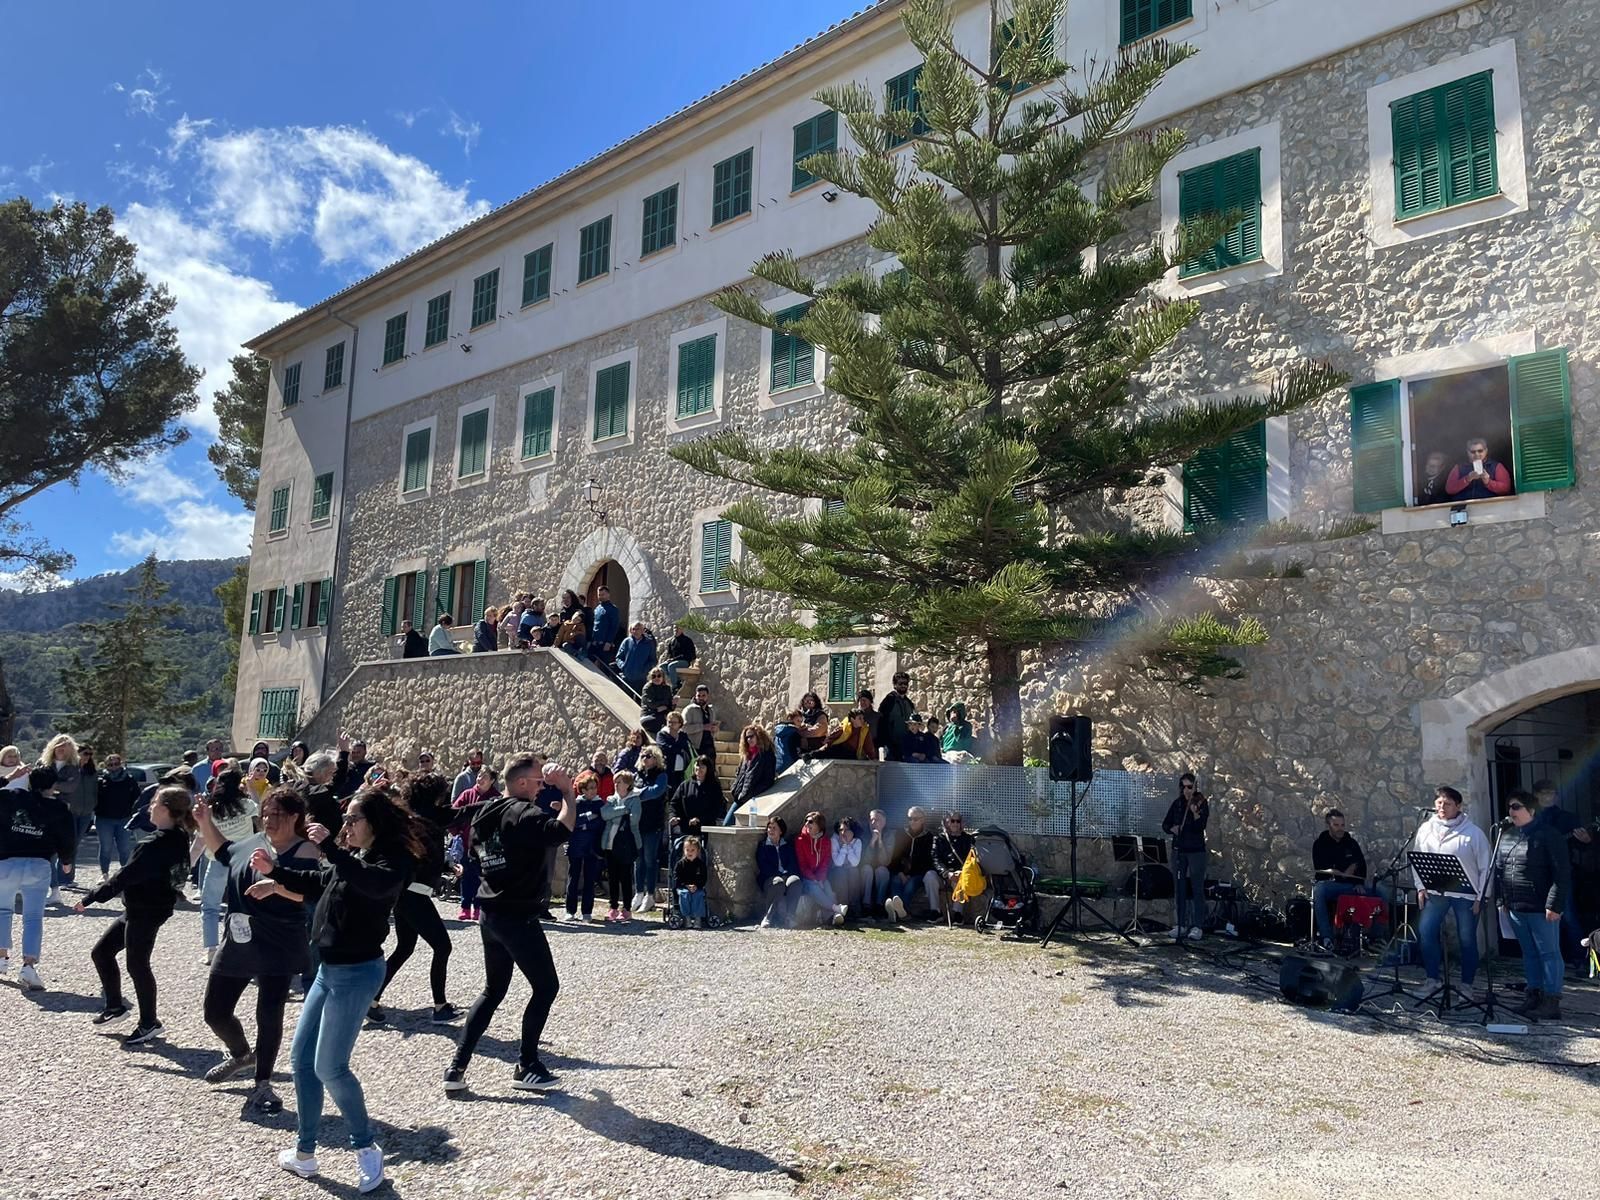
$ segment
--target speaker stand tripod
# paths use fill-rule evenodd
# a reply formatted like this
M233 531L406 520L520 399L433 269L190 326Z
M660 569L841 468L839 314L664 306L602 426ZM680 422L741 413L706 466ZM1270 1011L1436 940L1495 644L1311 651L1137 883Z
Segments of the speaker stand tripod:
M1411 999L1415 996L1405 988L1400 976L1401 959L1404 953L1402 947L1407 944L1415 945L1417 941L1416 935L1409 922L1409 904L1405 898L1401 877L1402 868L1401 863L1408 847L1403 844L1384 873L1377 876L1375 882L1380 884L1385 880L1392 880L1391 895L1397 894L1401 897L1402 919L1391 937L1387 952L1391 959L1391 977L1378 988L1364 996L1363 1003L1396 995Z
M1070 930L1079 936L1086 932L1083 915L1086 910L1095 920L1099 931L1112 933L1136 948L1141 944L1136 939L1109 919L1083 897L1083 887L1078 875L1078 813L1080 798L1077 781L1071 781L1070 786L1071 805L1069 815L1069 837L1072 893L1068 901L1051 921L1041 938L1041 948L1045 947L1070 916Z

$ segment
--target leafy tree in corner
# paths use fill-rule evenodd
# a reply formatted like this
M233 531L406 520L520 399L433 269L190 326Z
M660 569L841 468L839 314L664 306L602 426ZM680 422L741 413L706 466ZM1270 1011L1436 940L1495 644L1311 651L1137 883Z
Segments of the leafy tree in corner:
M64 700L73 715L59 726L96 745L103 753L110 748L125 752L132 727L153 723L167 723L196 709L195 701L172 701L182 670L168 651L172 644L167 632L181 614L181 605L161 601L170 586L160 578L154 552L140 564L135 584L127 590L131 600L111 606L118 615L110 621L85 624L93 647L88 661L75 652L70 666L60 671Z
M220 605L223 624L228 634L227 649L227 666L222 683L223 690L231 695L236 688L240 649L244 635L245 607L247 599L249 560L245 559L237 565L231 575L213 590Z
M242 354L231 358L232 375L225 388L214 393L214 403L219 422L219 438L206 450L209 459L228 492L240 500L247 510L254 512L258 487L270 371L269 361L254 354Z
M1131 234L1129 216L1147 202L1184 139L1177 130L1130 131L1143 101L1193 49L1152 39L1077 74L1055 53L1055 0L991 1L991 59L975 63L957 44L942 0L908 0L902 23L922 57L918 110L884 109L862 84L825 88L816 99L842 116L856 148L808 157L801 168L877 206L867 243L903 269L880 280L861 272L821 286L786 251L768 254L751 273L775 288L815 298L799 319L782 319L742 286L715 298L726 313L825 348L828 388L845 402L850 436L837 446L776 445L729 430L671 451L693 468L781 498L736 502L725 515L741 527L746 556L727 573L734 583L783 595L815 620L727 621L719 629L738 636L825 642L863 634L889 638L897 648L982 660L987 669L995 761L1021 762L1021 655L1026 649L1083 650L1134 629L1153 664L1185 663L1197 676L1228 671L1227 649L1265 638L1259 622L1219 620L1214 612L1163 620L1136 603L1144 580L1197 567L1206 538L1137 527L1115 507L1122 490L1159 483L1164 469L1263 420L1309 404L1342 380L1320 363L1286 368L1269 395L1204 405L1152 406L1142 399L1139 374L1198 317L1196 303L1156 301L1149 290L1172 267L1205 251L1240 215L1190 223L1172 246ZM910 140L915 170L891 149ZM1099 174L1094 200L1079 184Z

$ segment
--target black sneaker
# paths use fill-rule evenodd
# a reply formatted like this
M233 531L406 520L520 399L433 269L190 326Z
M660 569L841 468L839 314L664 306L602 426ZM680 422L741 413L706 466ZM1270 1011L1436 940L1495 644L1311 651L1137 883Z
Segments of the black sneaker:
M515 1073L512 1085L514 1089L526 1091L545 1092L557 1090L561 1087L559 1080L539 1062L526 1069L519 1068Z
M448 1093L462 1091L467 1088L464 1068L452 1066L445 1073L443 1079L443 1090Z
M430 1020L433 1025L447 1025L461 1018L461 1012L451 1004L447 1002L433 1008Z
M148 1025L140 1024L125 1038L125 1045L132 1046L148 1044L163 1038L166 1032L163 1025L159 1021Z
M248 1071L253 1070L256 1064L256 1054L252 1051L237 1057L228 1057L205 1073L204 1078L206 1082L214 1084L222 1083Z
M103 1026L117 1023L129 1016L131 1011L128 1005L120 1004L107 1007L92 1019L92 1024L96 1026Z
M384 1024L387 1020L387 1016L385 1011L381 1005L375 1003L370 1006L366 1015L366 1021L376 1024Z
M255 1085L248 1102L251 1109L262 1114L277 1114L283 1112L283 1102L268 1081L260 1081Z

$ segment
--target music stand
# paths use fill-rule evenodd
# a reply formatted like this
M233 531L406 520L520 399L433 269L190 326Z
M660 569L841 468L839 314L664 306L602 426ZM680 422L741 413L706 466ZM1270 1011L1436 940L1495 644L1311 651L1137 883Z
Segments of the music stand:
M1409 850L1407 854L1408 861L1422 884L1422 890L1443 899L1468 899L1481 903L1478 892L1467 877L1461 862L1455 855ZM1484 1006L1469 997L1452 999L1447 939L1441 927L1440 942L1442 956L1440 985L1417 1001L1414 1007L1423 1007L1437 1001L1437 1015L1443 1018L1445 1013L1456 1008L1475 1008L1483 1012ZM1479 924L1475 919L1473 923L1473 937L1477 936Z
M1076 780L1070 782L1070 801L1069 828L1071 883L1072 894L1069 900L1049 923L1041 937L1040 948L1047 947L1052 938L1071 915L1070 929L1081 936L1085 932L1083 913L1085 909L1095 918L1102 930L1115 934L1130 945L1137 947L1141 944L1126 931L1108 919L1083 897L1083 885L1078 874L1078 814L1080 797Z

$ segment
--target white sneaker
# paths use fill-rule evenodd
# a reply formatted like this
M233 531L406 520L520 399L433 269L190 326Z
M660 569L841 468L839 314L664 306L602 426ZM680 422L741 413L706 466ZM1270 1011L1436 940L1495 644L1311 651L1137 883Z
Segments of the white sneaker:
M1187 929L1175 926L1170 933L1171 940L1175 943L1183 941L1187 936Z
M832 922L833 926L838 927L842 926L845 922L846 916L846 909L844 905L840 904L835 904L833 908Z
M360 1193L367 1193L373 1191L385 1181L383 1152L376 1143L368 1147L357 1150L357 1186Z
M1201 940L1204 936L1204 930L1200 927L1196 926L1189 929L1189 937L1193 940Z
M204 964L208 966L212 965L217 949L216 947L207 947L204 952Z
M762 929L770 929L772 926L772 922L769 916L763 916L758 927Z
M653 892L643 893L643 903L642 908L638 911L645 912L655 911L657 907Z
M45 990L45 986L38 972L35 964L24 964L19 973L19 983L24 989Z
M11 961L9 955L0 956L0 977L10 972Z
M637 892L633 894L628 907L631 912L637 913L642 911L643 897L643 892Z
M906 916L904 901L899 896L891 896L886 901L884 907L894 921L898 922L904 920Z
M48 893L47 900L47 905L61 906L64 902L59 887L52 887Z
M278 1163L281 1168L295 1174L305 1180L318 1174L318 1164L315 1156L301 1157L295 1149L281 1151L278 1157Z

